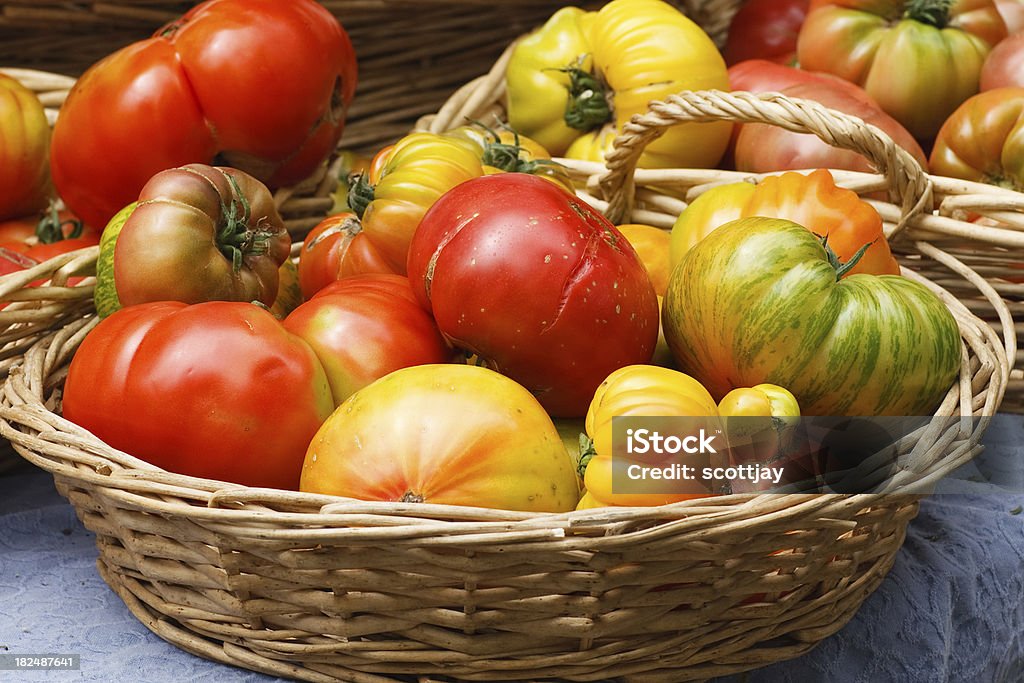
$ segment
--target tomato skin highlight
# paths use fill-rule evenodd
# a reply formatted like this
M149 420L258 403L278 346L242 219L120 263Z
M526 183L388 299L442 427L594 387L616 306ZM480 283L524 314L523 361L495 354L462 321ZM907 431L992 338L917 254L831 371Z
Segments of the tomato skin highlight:
M169 471L250 486L296 489L307 444L334 407L324 369L306 342L288 333L270 313L255 305L238 302L213 302L191 305L175 302L158 302L123 308L101 321L86 337L71 362L63 398L63 416L91 432L111 446Z
M643 263L625 237L602 215L555 184L528 174L504 173L469 180L442 196L420 222L409 253L408 270L416 298L433 314L443 335L455 346L476 355L491 366L527 387L554 417L578 417L584 415L595 389L614 368L650 361L658 336L658 300Z

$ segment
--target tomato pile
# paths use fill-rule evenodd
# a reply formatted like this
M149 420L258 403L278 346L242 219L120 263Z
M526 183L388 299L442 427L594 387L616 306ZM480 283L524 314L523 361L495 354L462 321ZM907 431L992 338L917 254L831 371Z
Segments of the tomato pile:
M549 512L607 506L658 505L717 494L702 488L640 493L613 490L616 417L691 416L728 433L733 463L764 462L778 454L796 417L804 415L926 415L937 408L961 369L961 342L954 316L930 289L901 276L875 207L837 184L829 169L870 170L867 159L808 137L761 125L720 122L678 125L646 145L643 167L788 171L760 182L715 186L690 203L670 231L639 224L615 225L577 195L572 175L553 156L601 162L622 125L654 100L685 89L779 91L853 114L878 126L932 171L1019 188L1024 182L1020 145L1024 83L1008 83L1017 72L1011 1L965 0L748 2L734 19L723 55L699 26L663 0L613 0L597 11L563 7L513 49L506 74L507 121L470 122L446 133L413 132L368 156L348 155L334 211L295 246L273 202L273 191L321 168L338 144L356 84L356 55L341 23L313 0L207 0L153 35L98 62L69 94L52 135L17 82L0 78L0 126L20 110L20 162L1 164L0 214L16 221L0 227L0 266L9 272L38 262L43 242L99 245L94 298L100 320L73 357L63 393L63 415L116 448L177 473L239 484L406 503L435 503ZM58 195L71 213L51 211L37 234L33 217ZM762 419L734 432L737 417ZM74 216L103 229L82 231Z

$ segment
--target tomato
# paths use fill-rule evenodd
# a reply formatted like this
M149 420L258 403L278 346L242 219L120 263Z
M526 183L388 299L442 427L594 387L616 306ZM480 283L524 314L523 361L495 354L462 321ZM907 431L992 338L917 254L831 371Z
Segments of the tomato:
M783 63L792 63L796 56L797 37L808 10L809 0L746 0L731 18L723 53L726 62L729 66L748 59L766 59Z
M367 275L363 274L336 281L293 311L284 321L285 328L310 344L326 370L336 406L358 390L394 370L417 365L446 363L452 359L452 351L438 330L431 316L417 302L406 277L395 275Z
M997 185L1019 191L1024 189L1024 96L1024 87L1006 87L983 92L969 99L952 114L941 129L932 152L931 162L935 174Z
M698 197L676 220L671 233L673 266L679 263L687 252L718 227L738 218L756 216L783 218L805 226L820 237L828 235L828 245L844 263L854 258L862 248L870 244L846 277L859 273L899 275L900 270L883 232L882 219L876 210L852 191L838 187L828 169L818 169L807 175L791 172L765 178L759 185L744 182L716 187Z
M855 275L841 279L842 269L811 230L784 219L749 217L719 227L688 252L673 272L664 302L663 320L666 339L681 369L703 383L718 398L737 387L773 383L791 390L806 415L925 415L936 409L960 369L961 343L955 319L939 298L924 286L901 276Z
M367 500L458 505L539 512L564 512L574 509L580 496L574 466L552 421L530 393L510 379L480 366L447 364L418 366L394 371L350 396L327 420L309 445L302 471L300 490Z
M0 147L0 220L22 217L46 207L52 194L48 161L50 138L50 127L43 107L36 95L14 78L0 74L0 138L4 142Z
M355 54L347 34L330 12L312 0L207 0L147 38L115 52L91 67L75 84L64 103L53 133L51 160L54 184L69 208L90 224L105 225L116 212L135 199L150 177L163 170L192 163L218 164L241 169L273 187L292 184L310 175L335 148L344 127L346 111L357 83Z
M334 202L330 214L350 213L352 209L348 204L348 196L352 185L359 176L368 170L372 157L361 155L348 149L339 153L337 175L338 173L338 186L332 194Z
M982 92L1003 87L1024 87L1024 33L1010 36L1001 42L990 52L983 65L980 77L980 88Z
M349 205L360 219L359 224L349 223L342 234L336 238L354 263L348 264L339 261L339 273L388 272L404 275L410 242L423 215L442 194L464 181L484 175L479 149L468 139L423 132L408 134L395 144L380 151L371 163L369 172L356 181L350 193Z
M930 140L937 132L945 118L966 99L977 92L982 64L990 49L1006 36L1006 27L992 0L813 0L798 39L798 59L803 68L831 73L861 85L879 104L883 110L897 120L918 140Z
M248 174L234 169L193 164L159 173L146 184L138 197L137 207L125 218L113 245L113 280L120 305L127 306L153 301L177 301L192 303L214 300L260 302L270 307L277 297L280 267L289 256L290 238L267 187Z
M419 301L432 312L442 333L454 346L468 351L531 390L554 417L583 416L595 389L612 370L625 365L650 361L658 332L657 298L642 262L622 234L593 208L553 184L528 174L507 173L476 178L459 185L441 197L425 215L412 241L407 272Z
M637 253L644 265L650 278L656 294L660 296L664 295L667 286L669 270L670 232L653 226L638 224L625 224L617 227Z
M297 265L293 260L289 259L283 262L278 271L278 291L274 303L270 306L270 311L277 319L282 320L296 308L303 303L304 299L299 282Z
M304 298L308 299L332 282L344 277L361 274L395 272L367 238L356 239L362 232L362 227L357 217L352 212L344 212L326 218L309 232L302 245L299 256L298 271L299 284Z
M872 105L877 105L873 98L857 85L829 73L810 71L761 59L749 59L732 65L727 71L731 89L735 91L764 92L777 92L794 85L806 83L828 84L842 89Z
M701 482L673 482L662 491L643 492L613 492L613 473L623 471L630 463L622 448L616 448L613 432L613 421L615 417L706 416L705 429L712 432L721 427L716 404L707 390L694 378L675 370L649 365L634 365L620 368L610 373L595 391L586 416L586 433L593 441L593 456L585 462L584 480L587 492L592 498L604 505L627 506L656 506L707 496L711 493Z
M788 389L772 384L759 384L752 387L744 387L733 389L722 398L718 406L729 445L729 465L741 465L747 463L768 463L777 460L780 455L780 448L790 444L800 413L799 402ZM772 481L754 482L736 479L731 482L733 493L770 489L775 485Z
M668 3L657 0L613 0L594 13L570 6L556 11L544 25L520 41L511 54L506 76L509 122L514 129L540 143L554 155L563 155L578 137L611 122L618 131L633 115L646 113L649 102L683 90L728 89L725 64L713 42L701 28ZM727 144L730 124L726 122L675 125L646 147L639 165L646 167L709 167L718 162Z
M305 451L313 435L334 408L323 367L307 344L291 334L266 310L245 302L210 302L192 305L176 302L157 302L124 308L101 321L86 337L72 360L63 395L63 415L108 444L172 472L253 486L296 489Z
M781 127L762 123L749 123L741 126L736 141L734 156L736 170L759 173L783 170L793 170L813 168L829 168L871 172L876 171L868 160L859 153L831 145L813 134L791 132ZM781 94L794 98L812 100L838 111L855 116L882 129L895 143L909 152L924 167L927 162L927 157L913 136L895 119L846 88L823 82L794 84L781 90Z

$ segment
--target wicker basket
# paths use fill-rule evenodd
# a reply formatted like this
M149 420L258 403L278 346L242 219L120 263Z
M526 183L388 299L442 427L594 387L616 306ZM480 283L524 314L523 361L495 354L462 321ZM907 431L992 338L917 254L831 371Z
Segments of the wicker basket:
M964 345L961 373L936 414L952 416L900 442L901 473L885 495L735 495L653 508L598 509L562 514L530 514L422 504L376 503L239 486L169 474L114 449L59 416L60 387L70 356L96 319L85 312L39 341L10 374L0 398L0 431L27 460L53 473L59 487L97 538L100 573L144 624L166 640L203 657L264 672L311 681L538 680L684 681L741 671L799 655L842 627L888 572L922 496L936 480L972 458L1006 388L1012 337L1003 338L945 291L908 269L906 273L940 294L958 321ZM632 171L640 149L662 126L688 119L760 120L812 132L870 155L886 175L842 174L840 180L866 194L890 189L893 202L876 202L894 231L908 232L922 221L934 194L933 180L878 130L809 102L722 93L685 93L633 123L606 168L574 167L595 205L613 214L665 221L681 203L653 187L696 188L730 177L714 171ZM904 264L932 261L976 287L997 314L1008 320L1005 305L981 276L926 242L907 240Z

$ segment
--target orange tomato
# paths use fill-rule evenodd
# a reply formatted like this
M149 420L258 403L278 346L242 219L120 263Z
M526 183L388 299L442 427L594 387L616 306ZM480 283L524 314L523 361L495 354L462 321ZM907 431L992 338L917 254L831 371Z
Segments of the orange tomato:
M617 227L640 257L647 270L657 295L663 296L666 290L670 273L670 248L671 236L669 231L643 224L625 224Z

